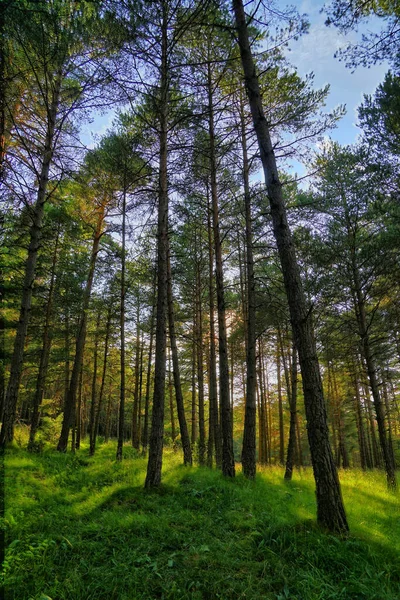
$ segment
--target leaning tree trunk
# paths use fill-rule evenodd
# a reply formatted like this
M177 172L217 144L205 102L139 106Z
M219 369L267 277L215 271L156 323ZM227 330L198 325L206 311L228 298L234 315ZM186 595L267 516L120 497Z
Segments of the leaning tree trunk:
M31 212L32 224L30 228L30 241L28 249L28 256L26 262L21 304L10 370L10 376L4 402L3 419L0 437L0 446L4 446L13 440L19 388L22 373L24 346L29 322L38 251L40 244L45 205L47 200L47 192L50 168L53 158L56 137L55 132L61 85L61 74L58 74L55 79L52 101L48 109L47 122L47 129L42 162L38 185L38 189L36 202Z
M48 299L46 305L45 322L42 341L42 347L35 393L33 402L28 449L32 450L34 449L36 433L39 425L40 409L44 394L51 346L51 333L50 328L53 310L53 303L55 283L55 271L56 267L60 232L60 222L57 229L55 244L52 261L51 274Z
M214 242L216 269L216 281L219 351L219 378L222 448L222 471L225 476L235 477L235 465L233 449L232 420L232 410L230 400L228 352L226 326L224 284L223 273L222 249L220 232L218 198L217 192L216 161L213 95L213 89L211 73L211 64L208 62L208 100L209 122L209 139L211 191Z
M255 290L255 282L253 252L253 244L249 174L250 169L248 158L246 132L243 99L240 94L240 115L243 162L243 174L246 236L246 265L247 283L246 290L247 294L246 327L246 397L242 457L243 474L248 478L253 479L256 473L256 336L255 325L256 313Z
M172 288L171 271L169 245L168 243L167 258L167 271L168 287L167 291L168 311L169 333L172 357L173 376L179 425L184 459L184 465L192 465L192 454L191 443L189 435L185 413L184 402L182 391L177 347L176 338Z
M167 310L167 258L168 236L168 178L167 167L168 145L168 62L167 49L168 35L168 13L166 0L162 4L162 17L161 38L162 54L161 58L160 105L159 115L160 129L160 153L158 203L158 223L157 234L158 246L157 269L157 307L156 330L154 388L152 422L149 447L149 457L145 484L145 488L158 487L161 482L164 424L166 361L166 332Z
M289 228L284 200L269 129L263 110L258 79L250 47L245 13L242 0L233 0L233 8L235 15L238 39L246 87L262 162L273 224L274 233L278 248L282 269L296 346L298 351L303 383L304 395L308 427L308 435L316 485L317 507L317 518L319 523L332 531L345 532L348 528L338 476L329 442L327 419L323 390L311 320L311 312L306 301L291 233Z
M93 243L91 254L88 277L84 294L78 331L76 342L76 348L70 383L67 395L65 401L64 414L61 432L57 448L61 452L66 452L68 443L69 432L72 424L76 403L76 398L85 345L86 337L87 317L96 263L102 233L105 210L105 202L100 207Z

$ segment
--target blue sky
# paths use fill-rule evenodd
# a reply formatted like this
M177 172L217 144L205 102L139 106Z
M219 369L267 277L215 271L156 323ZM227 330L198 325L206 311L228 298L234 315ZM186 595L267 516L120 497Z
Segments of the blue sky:
M329 133L330 137L342 144L347 144L355 142L359 131L356 126L357 116L356 108L362 102L364 94L372 94L388 69L388 65L376 65L369 68L357 67L354 73L341 62L333 56L336 50L361 36L361 32L374 31L379 31L381 24L378 19L370 19L361 27L359 32L344 36L334 27L326 27L324 23L326 16L319 12L325 2L318 0L300 0L292 2L300 13L307 13L310 21L309 33L291 44L291 51L287 53L288 59L297 69L301 76L311 71L315 74L315 87L319 88L326 84L330 84L330 91L326 106L328 110L340 104L345 104L347 109L346 116L339 122L338 127Z
M357 106L362 102L363 94L372 94L383 78L385 73L388 69L388 65L376 65L369 68L358 67L353 74L344 64L334 57L334 52L349 41L353 41L364 32L371 30L378 31L381 25L378 19L373 20L369 19L367 23L363 25L358 33L353 32L345 37L336 28L324 26L325 16L319 12L324 4L323 0L292 0L292 4L297 8L300 14L306 13L310 21L309 33L291 44L287 56L290 62L298 71L303 76L311 71L315 74L315 87L319 88L330 83L330 91L325 108L329 110L340 104L345 104L347 109L346 116L339 122L338 127L327 134L341 144L349 144L355 142L359 131L356 126L357 116ZM91 147L95 144L94 136L102 136L111 125L114 113L111 111L104 115L95 115L92 123L83 128L81 138L84 143Z

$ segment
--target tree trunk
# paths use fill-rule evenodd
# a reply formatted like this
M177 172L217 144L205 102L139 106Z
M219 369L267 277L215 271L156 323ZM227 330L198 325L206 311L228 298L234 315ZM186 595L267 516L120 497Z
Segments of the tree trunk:
M197 409L196 398L197 400L196 391L196 313L194 314L193 335L192 345L191 376L191 442L192 450L194 450L197 439Z
M86 338L87 315L88 311L96 263L103 226L105 210L105 204L103 203L100 208L91 253L89 271L83 301L76 343L76 349L68 393L65 401L64 414L61 433L58 444L57 450L61 452L66 452L68 443L68 438L76 404L76 397L85 344Z
M240 91L240 116L243 165L242 174L243 178L246 233L246 302L243 303L245 323L246 365L246 379L245 412L242 453L241 457L244 476L253 480L256 473L256 336L255 327L256 311L253 248L253 241L251 211L251 199L249 179L249 167L243 98Z
M192 452L190 439L186 419L181 383L177 344L176 339L172 289L171 269L169 245L168 243L167 262L167 273L168 287L167 292L168 310L169 333L172 358L174 383L178 418L185 466L192 466Z
M4 402L3 418L0 436L0 446L4 447L13 440L19 389L22 371L24 348L30 315L33 288L35 277L37 258L41 237L45 203L46 203L49 174L54 152L56 119L58 110L62 75L57 73L51 103L48 109L47 118L47 129L38 187L37 198L31 212L32 223L30 229L30 241L28 249L28 255L25 265L25 271L20 311L11 363L9 380Z
M284 463L284 433L283 410L282 390L281 373L281 364L280 343L281 333L279 329L278 330L276 352L277 383L278 400L279 422L279 462L283 467Z
M77 408L75 416L75 430L76 428L75 444L72 445L76 450L80 449L81 438L82 418L82 406L83 384L83 368L81 368L79 381L78 396Z
M96 322L95 337L94 342L93 365L92 383L91 394L91 403L89 423L90 452L91 456L92 454L94 431L94 426L96 410L97 384L97 370L98 356L99 334L100 325L101 317L101 312L99 308Z
M242 0L233 0L233 7L235 15L239 46L248 97L252 114L254 127L257 137L271 211L274 233L278 248L289 306L295 341L298 352L302 376L310 447L316 485L317 505L317 519L321 525L332 531L342 532L349 531L342 499L339 481L329 442L326 410L324 401L322 384L312 327L310 310L307 306L292 238L288 225L286 211L267 120L264 115L259 87L258 79L250 48L246 19Z
M158 277L158 287L155 359L154 390L152 420L149 449L149 457L145 484L145 488L159 487L161 480L162 458L163 449L165 392L166 356L167 289L168 208L168 176L167 172L168 138L168 93L169 89L168 78L167 46L168 38L168 10L166 0L162 0L162 7L161 45L162 49L161 63L160 100L159 120L160 124L160 153L159 176L158 209L158 227L157 231L158 245L157 273Z
M52 261L51 274L48 299L46 304L45 321L42 342L42 348L40 358L39 368L35 392L33 402L28 450L34 449L35 437L39 425L40 413L40 409L44 394L48 368L52 338L50 329L53 312L53 304L55 284L55 272L57 260L60 231L60 222L57 228L55 244Z
M213 97L212 93L213 87L211 75L211 64L208 62L208 94L210 161L211 193L216 271L217 310L218 322L219 352L219 382L222 440L222 471L225 476L235 477L235 466L233 450L232 427L232 413L230 400L229 377L229 368L227 346L225 307L222 252L220 233L216 170L216 161L215 142Z
M361 348L367 371L369 383L374 403L378 428L379 439L383 457L387 480L388 487L395 490L397 486L395 471L394 459L390 449L386 433L384 409L379 390L375 361L371 349L369 331L365 310L365 302L362 291L359 271L356 262L355 250L353 250L351 258L352 262L352 270L354 290L353 297L355 313L358 324L361 343Z
M258 379L259 401L260 408L259 413L259 461L261 465L266 465L268 462L268 442L269 436L265 394L263 374L262 363L261 340L259 339L258 368Z
M134 395L132 417L132 447L139 450L140 446L139 425L139 421L138 417L139 413L139 381L140 377L139 373L140 365L140 332L139 325L140 311L139 298L138 303L136 319L137 319L136 330L136 340L135 363L135 378Z
M176 432L175 425L174 409L173 396L173 389L172 374L171 355L170 348L168 354L168 380L169 402L170 419L171 427L171 438L174 449L175 447Z
M124 185L122 201L122 244L121 267L120 302L120 392L118 418L118 435L116 456L116 460L121 461L123 452L125 417L125 393L126 385L125 362L125 307L126 285L125 281L126 267L126 196L125 173L124 176Z
M94 456L96 445L96 441L98 433L100 417L102 406L106 376L107 368L108 355L108 351L110 332L111 327L112 305L111 301L110 303L107 314L106 333L104 347L104 352L102 373L101 384L99 393L99 397L95 414L94 419L92 434L90 438L90 445L89 452L90 456Z
M199 465L205 465L206 441L205 437L204 394L204 378L203 355L203 320L201 294L201 281L200 266L198 263L196 268L197 316L197 342L196 346L197 350L197 370L198 392L198 411L199 433L199 446L198 450L199 454Z
M365 437L364 425L363 420L361 402L359 387L359 383L357 378L357 374L355 370L355 365L353 362L354 376L354 381L353 379L355 393L354 402L358 438L360 457L361 468L365 470L372 467L368 453Z
M154 326L156 306L154 302L152 309L151 317L150 322L150 337L148 359L146 382L145 404L144 411L144 419L142 435L142 451L144 455L147 453L148 437L149 412L150 396L151 375L152 363L153 340L154 338ZM156 288L156 277L155 279L153 288L154 298L156 294L155 286Z
M210 330L209 361L209 428L208 465L212 467L212 459L213 445L215 449L216 467L221 468L222 464L222 458L221 435L219 423L218 395L216 365L215 325L215 308L214 295L215 291L214 284L214 266L212 235L211 211L208 185L207 188L207 223L208 239L209 261L209 308Z
M297 404L297 350L293 341L292 350L291 379L291 391L289 396L290 400L290 424L285 473L284 478L286 480L291 480L292 478L296 441L296 426Z

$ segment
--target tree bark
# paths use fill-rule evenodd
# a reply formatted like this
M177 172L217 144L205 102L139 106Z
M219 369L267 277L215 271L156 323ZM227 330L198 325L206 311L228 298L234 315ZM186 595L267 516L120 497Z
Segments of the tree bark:
M96 441L98 433L102 403L104 395L104 390L107 370L108 354L109 341L111 325L112 307L111 300L110 302L107 313L106 333L104 345L104 352L102 374L99 396L94 418L93 427L90 438L90 445L89 452L90 456L94 456L96 445Z
M173 373L177 411L185 466L192 466L192 449L186 420L183 395L182 391L179 364L178 351L176 339L174 311L173 306L173 302L171 270L169 244L168 243L167 260L167 272L168 288L167 292L168 308L169 333L172 357Z
M274 233L280 258L296 346L298 351L302 376L308 428L308 434L316 486L318 523L331 531L342 532L349 531L342 499L340 485L329 442L327 419L315 342L311 322L311 312L306 302L292 238L287 219L286 211L268 124L263 111L257 74L250 47L245 13L242 0L233 0L233 6L246 88L258 142L272 217Z
M296 426L297 404L297 350L293 341L292 350L291 379L290 406L290 424L285 473L284 478L286 480L292 480L296 441Z
M278 330L276 352L277 383L278 400L279 422L279 463L284 466L284 433L283 410L282 390L281 373L281 364L280 341L281 333L279 329Z
M214 295L215 291L214 284L214 262L212 236L211 211L208 185L207 188L207 223L208 239L209 261L209 308L210 330L209 361L209 432L208 455L207 461L209 466L212 466L212 461L213 445L215 450L216 467L221 468L222 464L222 458L221 435L219 420L218 395L216 364L215 324L215 308Z
M365 303L362 291L360 279L360 275L356 261L355 250L353 249L351 257L353 281L353 299L355 312L359 330L359 334L361 342L361 349L365 363L370 387L374 403L380 444L386 473L388 487L395 490L397 486L395 471L394 457L391 451L386 432L384 409L379 390L375 361L371 349L370 338L365 309Z
M243 98L240 91L240 118L243 165L242 173L244 190L244 199L246 234L246 302L243 303L245 323L246 365L246 379L245 412L242 453L241 457L243 472L247 478L252 479L256 476L256 336L255 325L256 313L255 286L251 208L251 199L249 177L250 166L249 168Z
M196 346L197 350L197 371L198 393L198 411L199 433L199 445L198 449L199 465L205 465L206 441L204 408L204 377L203 354L203 320L201 294L201 282L200 265L196 264L196 292L197 300L196 304L197 312L197 342Z
M93 357L93 370L92 377L91 398L91 402L89 422L90 455L93 454L91 450L93 446L94 426L96 410L97 386L97 370L98 356L99 334L100 325L101 317L101 313L100 308L97 315L95 330L94 348Z
M122 240L121 273L120 296L120 392L118 418L118 435L116 455L116 460L121 461L123 452L125 417L125 392L126 384L125 361L125 308L126 286L125 278L126 272L126 196L125 173L124 174L124 186L122 200Z
M169 90L167 46L168 38L168 9L166 0L162 1L161 50L161 56L160 107L159 111L160 129L159 189L158 194L158 226L157 230L158 252L157 267L158 285L155 357L154 392L153 401L152 424L150 436L149 455L145 484L145 488L159 487L161 480L162 458L163 448L165 396L166 356L167 289L168 208L168 180L167 167L168 145L168 94Z
M36 432L39 426L40 414L40 409L44 395L51 347L52 340L51 331L51 323L53 312L53 306L55 283L55 274L58 252L60 229L60 222L57 228L54 250L52 260L51 275L48 298L46 306L45 317L45 321L42 340L42 347L35 393L33 400L29 440L28 445L28 450L34 450Z
M208 94L210 161L211 193L216 271L217 310L218 324L219 354L219 383L222 441L222 471L225 476L235 477L235 466L233 450L232 425L232 412L230 400L229 371L228 353L226 327L225 302L223 272L222 249L220 236L219 213L217 187L216 168L215 134L214 127L214 111L212 89L211 64L208 62Z
M61 452L66 452L68 443L68 438L75 410L76 402L76 398L80 371L82 367L82 362L86 338L87 317L96 263L103 227L105 208L105 203L103 202L100 207L94 237L90 260L89 271L83 299L83 303L81 313L76 342L76 348L70 383L67 396L65 401L64 414L61 433L58 443L57 450Z
M30 228L30 241L28 249L28 255L25 265L25 271L20 311L10 369L10 374L4 402L3 418L0 436L0 446L3 447L13 440L19 389L22 372L24 348L30 315L33 287L35 278L37 258L41 238L45 204L47 200L47 192L50 168L53 158L56 135L55 134L56 122L59 104L62 76L60 72L55 78L54 88L47 115L47 128L36 201L31 212L32 224Z
M138 303L136 319L137 320L136 329L136 340L135 363L135 380L134 393L132 417L132 447L139 450L140 446L139 425L139 382L140 376L139 372L140 366L140 331L139 327L140 311L139 298Z
M169 401L170 418L171 428L171 436L173 447L175 448L176 433L175 422L174 408L173 395L172 369L171 358L171 352L169 349L168 356L168 379Z
M154 338L154 323L155 319L156 303L154 303L152 309L151 317L150 322L150 337L148 359L146 382L145 402L144 413L144 419L142 435L142 451L144 455L147 453L148 437L149 412L150 396L151 375L152 363L153 340ZM155 277L153 289L154 298L156 294L155 286L156 288L156 277Z

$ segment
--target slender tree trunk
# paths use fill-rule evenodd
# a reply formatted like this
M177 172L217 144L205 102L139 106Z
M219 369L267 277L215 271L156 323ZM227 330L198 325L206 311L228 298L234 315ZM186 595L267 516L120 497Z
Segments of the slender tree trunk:
M91 254L89 270L83 301L76 343L76 349L70 383L64 409L64 415L61 433L57 448L58 451L63 452L67 451L68 438L76 404L76 397L80 371L82 367L82 362L86 338L87 315L88 311L93 281L96 262L102 233L105 210L105 203L103 203L100 208L94 236Z
M124 176L124 185L122 201L122 244L121 267L120 302L120 392L118 418L118 435L116 455L116 460L121 462L123 453L125 417L125 400L126 384L125 361L125 308L126 286L125 278L126 272L126 196L125 173Z
M111 385L110 386L107 404L106 412L105 429L105 443L107 444L109 440L110 435L111 423L112 400L112 396Z
M149 457L145 484L146 488L158 487L161 482L161 478L164 426L165 385L166 365L166 332L167 310L167 259L168 237L168 176L167 172L168 138L168 94L169 90L168 77L167 47L168 37L168 10L166 0L162 0L162 7L161 46L162 46L160 91L161 95L159 115L160 129L160 156L158 206L158 228L157 232L158 244L158 258L157 262L158 286L155 361L154 390L152 420L149 449Z
M10 369L10 375L4 402L3 418L0 436L0 446L4 447L13 440L19 389L22 371L24 348L30 315L33 287L35 278L37 258L41 238L45 204L47 200L47 192L50 168L54 154L56 120L58 110L62 75L58 74L55 79L51 103L48 109L47 118L47 129L36 200L31 212L32 223L30 229L30 241L28 249L28 255L25 265L25 271L20 311Z
M341 494L340 485L329 442L327 419L323 390L311 320L310 310L307 306L292 238L287 219L286 211L267 120L264 115L256 70L250 47L245 13L242 0L233 0L233 7L235 15L238 39L246 87L253 119L254 128L257 136L271 211L274 233L278 248L289 306L295 341L298 352L302 376L308 427L308 434L316 486L317 504L317 518L319 523L330 531L344 532L348 530L348 526Z
M359 384L355 370L355 366L353 362L354 376L354 389L355 395L354 400L357 430L359 447L361 468L364 470L373 466L369 464L368 453L365 439L365 435L363 419L362 413L360 393L359 388Z
M171 352L169 348L168 355L168 379L169 401L170 418L171 426L171 435L172 443L175 449L176 432L175 425L173 394L172 369L171 360Z
M225 476L235 477L235 472L232 432L232 412L230 400L228 350L227 343L224 288L222 253L220 234L216 171L216 162L213 97L212 92L213 87L211 73L211 64L208 62L208 95L210 159L211 185L211 192L216 272L217 311L218 319L219 349L219 380L221 419L222 442L222 471Z
M111 327L112 305L111 300L110 302L107 313L106 333L105 337L103 362L102 375L98 401L95 413L92 432L90 438L90 445L89 452L90 456L94 456L96 445L96 441L98 433L103 397L107 370L108 352L110 332Z
M138 301L137 313L136 317L137 321L136 332L136 340L135 363L135 377L134 398L133 402L132 423L132 444L133 448L139 450L140 446L139 427L138 419L139 407L139 380L140 376L139 372L140 366L140 335L139 322L140 314L139 299Z
M167 292L168 310L169 333L172 358L174 383L177 409L181 440L184 458L184 465L188 466L192 465L192 451L190 439L186 420L183 395L181 383L177 344L176 339L172 289L171 269L170 258L169 245L168 243L167 262L167 273L168 287Z
M144 366L143 362L144 348L144 335L142 331L141 343L140 358L139 382L139 386L138 409L138 436L139 444L138 448L139 450L142 437L142 402L143 380L143 374Z
M285 473L284 478L286 480L291 480L292 478L296 441L296 426L297 404L297 353L294 341L292 347L291 381L290 404L290 424Z
M63 402L65 406L69 388L70 374L70 325L69 308L67 305L65 316L65 347L64 345L65 353L64 381L64 385Z
M265 393L263 375L262 363L261 340L259 340L258 365L258 379L259 401L260 406L259 417L259 430L260 444L259 461L261 465L266 465L268 462L268 440L269 436L268 427Z
M254 479L256 472L256 338L255 325L256 313L255 286L251 208L251 199L249 179L249 167L244 109L242 94L240 92L240 112L241 138L243 162L243 172L244 200L246 231L246 289L247 297L244 303L246 359L246 376L245 411L243 441L241 460L244 474L247 478Z
M51 274L48 299L46 304L45 321L42 342L42 349L40 357L39 369L33 402L28 449L34 449L35 437L39 425L40 413L40 409L44 394L46 382L49 361L52 338L51 333L51 321L53 313L53 304L55 284L55 274L58 252L60 229L60 222L57 228L55 244L52 261Z
M379 390L375 361L371 349L369 331L365 310L365 303L362 291L359 272L356 262L356 257L354 249L351 256L352 264L352 270L354 290L353 298L355 311L358 324L361 343L361 348L365 362L368 376L369 383L374 403L378 428L379 439L386 473L388 487L394 489L397 487L393 454L391 453L386 432L384 409Z
M214 262L212 236L213 236L211 218L211 211L208 184L207 187L207 221L209 260L209 308L210 330L209 365L209 410L210 414L209 419L209 439L208 462L210 467L212 464L212 443L215 448L216 467L221 468L222 464L222 457L221 434L219 420L218 395L216 363L215 324L215 308L214 295L215 291L214 284Z
M83 385L83 368L81 368L79 381L78 396L77 408L75 416L75 427L76 433L75 440L75 444L74 446L76 450L80 449L81 438L82 422L82 407Z
M196 329L196 312L194 316L193 334L192 349L191 372L191 444L193 450L197 440L197 406L196 402L197 398L196 391Z
M283 410L282 390L281 373L281 364L280 343L281 333L279 329L278 330L276 353L277 382L278 401L279 421L279 462L283 467L284 463L284 433Z
M150 337L148 359L146 382L145 402L144 413L144 419L142 435L142 451L145 456L147 452L148 440L149 411L151 378L152 362L153 343L154 335L154 326L156 306L154 302L152 309L151 317L150 322ZM155 279L153 288L154 298L156 295L156 277Z
M392 466L394 472L396 467L395 463L395 459L393 445L393 441L392 424L388 393L387 386L387 382L384 382L383 387L383 393L385 408L385 414L388 427L388 440L389 452L392 462Z
M93 446L94 428L96 409L97 387L97 373L98 353L99 337L100 329L101 313L100 308L97 315L95 330L94 348L93 359L93 371L92 378L91 399L91 403L89 423L90 450ZM92 454L91 449L89 454Z
M205 418L204 413L205 409L204 404L204 378L203 355L203 320L201 294L201 281L200 266L198 263L196 272L197 310L197 370L198 392L198 411L199 433L199 464L204 466L205 462L206 445L205 432Z

